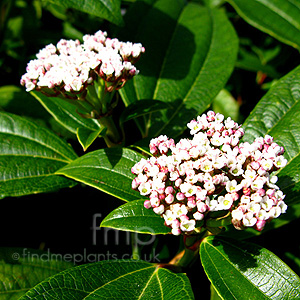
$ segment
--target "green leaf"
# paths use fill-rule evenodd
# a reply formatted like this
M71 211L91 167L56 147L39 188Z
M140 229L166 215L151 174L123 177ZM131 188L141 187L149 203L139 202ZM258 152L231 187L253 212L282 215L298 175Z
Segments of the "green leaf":
M77 156L71 147L56 135L50 131L16 115L0 112L0 198L11 196L20 196L35 193L55 191L61 188L73 186L74 182L63 177L54 175L55 171L67 164L77 157Z
M0 108L10 113L18 114L18 113L22 112L22 116L25 116L33 118L39 118L45 120L51 116L47 113L44 109L29 93L25 92L25 88L12 85L0 86Z
M294 202L299 202L300 178L299 174L300 156L299 150L300 146L300 66L292 71L278 81L259 102L245 122L243 126L245 133L243 140L252 142L255 137L262 136L268 134L274 137L274 141L285 148L285 156L288 160L288 164L282 169L278 173L279 180L278 185L282 191L286 194L286 203L291 204Z
M300 3L296 0L253 0L249 1L239 0L225 0L231 4L242 18L251 25L281 41L300 50Z
M83 299L137 299L194 299L191 287L188 279L185 274L176 274L152 264L143 261L127 260L114 260L112 261L104 261L80 266L66 270L46 280L35 287L24 296L19 299L21 300L38 299L42 298L46 300L57 299L72 299L76 300Z
M56 172L56 174L63 175L98 189L125 201L132 201L140 198L139 193L131 189L131 183L135 176L131 173L131 169L134 165L136 163L141 160L144 156L126 148L106 148L85 154Z
M281 300L296 299L300 298L300 278L284 263L274 254L266 249L254 244L242 242L236 240L219 238L211 236L205 239L200 246L200 254L201 260L204 270L215 289L222 299L230 300L231 299L257 299L261 300L266 299Z
M281 76L280 75L272 65L264 64L261 61L257 55L252 52L254 51L248 51L244 48L240 46L238 57L238 59L236 63L236 67L246 70L251 71L257 72L260 71L267 74L269 76L273 78L277 78Z
M170 108L170 105L164 102L156 100L146 99L144 100L140 100L136 102L131 104L124 109L120 117L120 123L123 123L136 118L152 113L169 108Z
M121 4L121 0L66 0L62 1L58 0L48 0L49 2L68 8L79 10L86 13L103 18L117 25L123 25L123 19L122 19L120 6Z
M153 99L171 103L173 108L152 115L149 136L156 136L160 134L166 134L173 137L180 134L185 128L185 124L197 115L207 109L213 99L224 86L232 72L236 58L238 46L238 41L233 27L222 10L204 7L194 3L188 3L186 6L184 1L160 0L147 10L143 18L138 14L138 10L129 11L127 18L131 20L139 20L136 25L135 40L140 41L145 47L146 51L139 61L137 66L140 71L139 75L127 82L124 88L119 91L126 106L141 99ZM130 35L134 34L132 27Z
M136 200L125 204L112 211L110 214L105 217L100 226L103 227L108 227L120 230L151 234L169 234L171 229L164 225L164 220L161 216L154 213L152 209L148 209L143 206L145 200Z
M51 276L75 265L73 263L62 260L63 255L55 254L50 253L27 248L0 248L0 296L1 300L16 300L37 284Z
M99 128L99 130L95 131L91 131L85 128L81 127L82 128L77 128L77 136L78 140L83 148L84 151L86 151L90 145L94 142L97 137L102 137L105 135L106 131L106 127L104 128Z
M68 130L76 135L80 143L85 151L94 141L98 136L105 132L103 127L101 127L97 120L82 117L78 114L76 106L62 99L55 97L48 97L38 92L30 92L44 107L53 117L58 123Z
M77 134L78 128L83 128L92 132L94 131L98 131L100 126L96 120L92 119L83 118L78 114L76 106L71 104L64 100L56 97L48 97L39 92L32 91L31 93L44 107L54 118L57 122L63 126L71 132Z
M215 98L213 101L212 106L213 110L217 113L217 112L223 114L225 118L230 117L235 121L238 122L239 118L239 104L227 90L223 89L219 93Z

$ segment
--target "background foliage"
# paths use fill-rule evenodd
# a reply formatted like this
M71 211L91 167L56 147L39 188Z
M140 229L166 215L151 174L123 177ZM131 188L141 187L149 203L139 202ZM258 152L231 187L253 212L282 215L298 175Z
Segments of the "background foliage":
M102 299L107 292L114 298L134 299L143 296L146 300L155 292L158 298L210 299L242 299L243 295L251 293L251 299L296 299L299 295L300 246L298 238L290 238L290 233L299 226L300 207L299 200L299 159L300 139L299 90L300 4L299 0L227 0L200 0L196 1L166 0L115 1L105 0L39 1L5 0L0 3L0 78L0 155L1 239L1 299L17 299L41 281L46 280L28 293L21 299L37 299L42 292L47 299L90 299ZM200 258L191 267L182 269L186 274L173 272L150 263L166 263L183 247L179 239L168 235L168 228L162 225L159 217L144 209L139 194L131 190L131 166L143 156L150 138L163 133L176 139L187 136L186 122L210 108L243 123L246 133L243 140L251 141L257 136L269 134L286 149L287 166L279 172L279 185L287 196L286 201L289 206L287 214L269 224L261 234L250 230L239 232L230 227L219 237L209 237L200 245ZM124 148L106 148L103 139L95 137L104 133L95 120L79 118L73 106L36 93L28 94L18 83L28 61L43 47L60 39L81 39L84 34L91 34L100 29L108 31L109 36L144 44L146 52L137 65L140 74L127 83L117 96L119 101L113 115L125 135ZM145 242L150 237L141 233L159 234L150 245L146 242L138 249L131 245L129 232L139 232L134 239ZM131 261L132 250L146 261ZM124 290L127 280L134 284L133 288ZM116 233L108 228L124 230ZM246 278L243 286L237 284ZM151 232L146 224L151 224Z

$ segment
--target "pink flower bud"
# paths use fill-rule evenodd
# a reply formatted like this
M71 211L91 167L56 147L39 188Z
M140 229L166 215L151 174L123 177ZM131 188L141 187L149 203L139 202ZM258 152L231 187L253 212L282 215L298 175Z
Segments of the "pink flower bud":
M264 220L260 220L260 219L256 222L255 226L256 230L261 231L262 231L262 230L264 227L266 223L266 221Z
M250 196L251 192L251 188L247 187L249 188L243 188L243 194L246 196Z
M174 199L174 196L172 194L168 194L165 199L165 201L168 205L169 204L173 203Z
M165 192L165 194L168 194L166 195L170 194L174 194L175 191L174 190L172 186L167 186L169 187L166 187Z
M231 196L233 201L235 201L239 199L239 194L236 192L234 192L230 194Z
M134 178L133 182L132 180L132 189L137 189L139 185L137 178Z
M176 194L176 199L180 201L184 200L185 199L185 195L182 193L180 192Z
M164 210L164 206L161 204L160 206L156 207L153 208L153 210L155 213L160 215L163 214Z
M200 213L202 213L206 212L208 208L206 204L205 203L201 201L197 201L197 208Z
M259 162L255 161L252 161L250 165L252 168L252 169L257 170L258 170L260 166Z
M161 193L162 194L159 194L158 198L160 199L158 200L162 200L161 201L165 199L166 195L165 197L165 194Z
M144 206L146 209L150 209L152 207L151 204L150 200L145 200L144 202Z
M262 189L257 190L257 192L262 198L264 196L266 192L265 189L261 188Z

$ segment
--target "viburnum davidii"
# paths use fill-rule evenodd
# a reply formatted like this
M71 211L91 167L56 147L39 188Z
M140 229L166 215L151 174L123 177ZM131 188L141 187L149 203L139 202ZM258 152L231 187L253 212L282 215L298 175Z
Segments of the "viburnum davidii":
M99 31L92 35L84 35L82 44L77 40L60 40L55 47L53 43L40 50L35 59L29 62L26 69L27 72L21 77L21 85L25 86L27 91L37 90L48 96L57 97L74 100L80 100L90 105L92 113L91 117L97 118L109 113L111 108L111 96L107 97L107 94L123 87L127 80L139 73L134 64L145 50L141 43L122 42L115 38L113 39L108 38L106 32Z
M261 231L267 222L278 216L286 211L287 206L283 200L285 196L276 184L277 177L270 174L286 165L287 161L283 156L284 149L274 142L272 136L259 137L251 144L247 142L240 143L240 139L244 134L243 129L230 118L224 119L223 115L210 111L187 124L193 139L184 138L175 144L174 140L163 135L150 140L150 152L154 155L148 159L143 159L134 165L131 170L136 176L132 183L132 188L139 191L141 195L149 197L144 203L145 207L162 216L166 226L170 227L173 235L196 233L213 214L229 217L235 228L240 229L251 227Z

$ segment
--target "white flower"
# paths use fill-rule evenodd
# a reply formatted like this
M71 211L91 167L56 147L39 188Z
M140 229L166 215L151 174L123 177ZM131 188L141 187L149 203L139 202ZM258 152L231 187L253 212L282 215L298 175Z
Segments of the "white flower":
M213 165L212 161L211 161L208 159L207 159L203 161L201 165L201 167L200 167L203 172L211 172L213 169Z
M283 156L279 156L275 158L274 164L277 168L281 168L285 167L287 163L287 158L286 160Z
M141 195L146 195L150 194L151 190L152 191L150 182L143 182L143 184L142 182L138 188L138 191L139 189Z
M161 215L163 214L164 210L165 209L163 204L159 205L158 207L154 207L153 210L156 214Z
M262 198L261 205L262 209L267 210L265 211L270 211L270 210L273 206L273 200L268 197L269 196L265 196Z
M183 231L193 231L195 228L195 222L196 224L195 220L183 220L182 222L181 220L180 229Z
M238 164L233 165L230 169L229 171L232 175L237 176L239 176L243 174L244 172L243 167L242 169L242 165L237 163Z
M219 132L215 132L212 137L210 141L214 146L220 146L224 143L224 139L223 138L220 134Z
M269 217L269 215L265 210L261 209L257 214L257 218L260 220L267 220Z
M231 193L239 191L242 187L242 186L238 184L236 180L235 179L231 181L227 181L226 184L226 189L228 193Z
M277 207L278 207L281 209L281 213L285 213L286 211L288 206L286 205L284 201L279 201L277 205Z
M188 128L191 129L190 132L191 135L193 135L197 133L197 132L201 130L201 126L200 126L199 122L198 122L195 120L191 120L187 125Z
M261 209L261 205L255 202L250 202L247 207L247 209L253 213L253 214L257 214L260 210Z
M273 161L270 159L265 159L261 160L261 165L264 170L269 171L273 166Z
M270 211L269 212L270 218L278 218L281 214L281 210L282 212L281 208L276 206L277 207L272 207Z
M194 219L199 221L204 219L204 214L203 214L198 211L193 214Z
M243 219L243 225L249 227L251 227L255 225L257 221L257 219L255 218L253 213L251 212L249 212L244 215L242 221Z
M220 196L218 197L218 201L219 205L218 206L219 210L229 210L231 207L233 203L233 200L230 194L226 194L224 198L224 196Z
M240 209L236 209L232 211L232 219L235 220L239 220L239 221L243 219L244 215L243 211Z
M185 205L177 203L175 204L170 205L170 208L172 211L176 216L177 217L181 217L179 216L185 215L189 212L188 211Z

